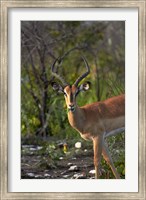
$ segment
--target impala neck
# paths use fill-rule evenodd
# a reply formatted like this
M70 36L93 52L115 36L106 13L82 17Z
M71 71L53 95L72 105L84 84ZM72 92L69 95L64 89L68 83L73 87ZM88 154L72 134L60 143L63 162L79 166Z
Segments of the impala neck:
M84 113L82 109L83 108L81 108L76 105L75 109L73 111L69 110L68 111L68 119L71 126L77 130L81 132L83 127L82 126L83 122L85 118Z

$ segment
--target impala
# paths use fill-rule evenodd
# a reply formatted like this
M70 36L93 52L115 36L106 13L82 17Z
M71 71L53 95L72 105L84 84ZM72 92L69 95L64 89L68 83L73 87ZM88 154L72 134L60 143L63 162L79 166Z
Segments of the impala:
M83 56L82 58L86 67L86 72L77 78L73 85L68 84L56 71L55 66L56 62L60 59L56 59L51 67L52 75L58 79L62 84L56 82L52 82L52 86L55 91L65 94L64 95L68 111L68 119L71 126L79 132L82 138L87 139L91 139L93 142L94 158L95 174L95 178L99 178L100 174L100 167L101 157L103 154L103 157L109 165L114 175L117 179L121 179L115 167L111 157L108 149L104 141L105 137L123 132L125 129L125 96L124 94L110 98L104 101L97 102L85 105L86 106L79 107L76 102L76 96L82 91L87 91L90 87L90 83L86 82L80 85L79 84L83 78L84 79L90 72L90 68L86 60Z

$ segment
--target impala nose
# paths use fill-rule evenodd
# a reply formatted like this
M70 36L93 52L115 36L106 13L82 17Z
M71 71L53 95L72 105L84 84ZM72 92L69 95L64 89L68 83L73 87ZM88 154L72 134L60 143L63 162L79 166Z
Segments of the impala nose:
M70 104L69 106L69 110L73 112L75 111L75 107L74 104Z

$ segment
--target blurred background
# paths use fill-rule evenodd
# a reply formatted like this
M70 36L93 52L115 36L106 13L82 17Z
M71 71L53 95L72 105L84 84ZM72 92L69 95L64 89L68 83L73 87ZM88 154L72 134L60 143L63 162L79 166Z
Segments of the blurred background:
M58 71L68 83L73 84L76 79L86 70L81 55L84 55L91 69L90 75L85 80L91 81L91 88L88 92L79 94L77 98L78 105L82 106L89 103L100 101L119 94L124 93L125 87L125 21L22 21L21 24L21 128L22 138L21 143L23 146L28 145L41 145L46 153L52 155L52 160L59 158L60 154L54 153L54 149L56 149L56 142L54 145L54 141L57 141L57 145L62 144L64 154L64 143L69 143L66 145L70 146L80 140L84 145L84 143L77 132L71 128L68 122L66 107L63 95L57 94L53 91L50 82L54 80L51 74L51 66L56 58L61 57L62 59L62 64L58 67ZM118 140L123 148L124 144L123 135L109 140L109 147L117 144L116 140ZM28 154L28 149L22 147L22 155ZM123 157L122 163L124 163L124 158L123 149L122 153Z

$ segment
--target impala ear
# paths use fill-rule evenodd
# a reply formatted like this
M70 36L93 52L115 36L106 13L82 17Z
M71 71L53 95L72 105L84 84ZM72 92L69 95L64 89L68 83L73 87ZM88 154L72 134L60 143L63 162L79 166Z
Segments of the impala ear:
M51 82L52 87L54 91L56 91L60 93L65 93L63 91L63 87L59 84L55 82Z
M83 87L84 91L86 91L90 89L91 82L90 84L89 80L88 82L83 83Z
M79 88L80 91L85 91L89 90L91 84L88 80L88 82L86 82L80 85Z

